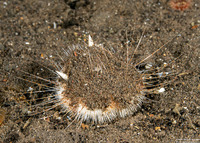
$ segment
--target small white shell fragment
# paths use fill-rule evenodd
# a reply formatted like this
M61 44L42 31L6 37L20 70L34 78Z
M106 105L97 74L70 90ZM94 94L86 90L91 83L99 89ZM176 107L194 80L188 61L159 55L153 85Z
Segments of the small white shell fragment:
M66 74L62 72L56 71L57 74L65 80L68 80L68 75L66 75Z
M27 45L31 44L29 42L25 42L26 46Z
M165 90L165 88L160 88L158 91L159 93L163 93Z
M56 22L53 22L53 26L55 30L57 27Z
M188 110L188 108L186 107L182 107L186 110Z
M88 41L88 46L91 47L94 45L93 39L92 39L90 35L89 34Z
M167 65L167 63L166 62L163 63L164 65L165 68Z

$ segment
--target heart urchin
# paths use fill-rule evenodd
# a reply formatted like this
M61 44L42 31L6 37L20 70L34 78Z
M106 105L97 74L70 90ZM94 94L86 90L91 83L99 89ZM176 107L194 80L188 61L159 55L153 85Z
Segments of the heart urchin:
M45 88L45 91L55 91L53 95L49 96L47 101L41 105L54 104L42 111L46 111L54 108L58 106L62 106L62 112L71 115L76 120L83 122L92 122L101 124L112 120L118 117L124 117L135 113L142 103L148 94L158 94L165 91L164 84L165 86L165 79L173 74L172 72L164 70L166 68L158 68L152 64L142 64L148 57L137 63L134 62L134 54L137 48L133 50L123 46L114 48L115 47L106 48L101 45L95 45L89 37L89 46L82 46L78 45L68 49L69 50L63 50L66 56L60 58L62 62L55 64L57 68L50 71L57 75L56 80L52 81L45 79L40 79L54 84L50 86L39 84ZM39 106L30 106L30 110L37 107ZM41 77L33 76L37 78Z

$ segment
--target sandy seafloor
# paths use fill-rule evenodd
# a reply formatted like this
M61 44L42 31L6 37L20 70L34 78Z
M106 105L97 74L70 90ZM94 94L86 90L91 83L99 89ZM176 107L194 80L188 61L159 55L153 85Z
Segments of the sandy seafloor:
M89 0L0 0L0 56L0 107L6 110L5 120L0 127L0 142L5 143L40 142L48 143L88 142L174 142L180 142L184 139L191 142L200 142L200 122L200 28L200 0L193 0L189 9L182 11L173 10L168 4L168 0ZM46 116L42 114L33 117L19 116L20 109L19 104L14 102L20 90L27 90L31 83L25 84L16 79L18 75L15 68L19 67L26 70L30 68L28 59L40 60L41 54L50 55L55 51L73 44L89 33L97 43L105 44L108 43L114 46L125 42L128 38L133 44L133 48L136 44L145 28L145 37L141 44L139 50L142 55L138 58L143 58L154 51L176 35L180 34L180 36L171 41L163 48L163 52L167 54L166 60L175 59L176 70L181 73L189 73L179 77L167 87L165 92L159 96L156 102L144 103L141 109L132 116L121 119L102 125L88 125L89 129L78 128L74 122L68 129L65 124L58 121L52 121L42 120ZM154 55L153 59L156 59L158 55ZM55 111L50 112L52 115Z

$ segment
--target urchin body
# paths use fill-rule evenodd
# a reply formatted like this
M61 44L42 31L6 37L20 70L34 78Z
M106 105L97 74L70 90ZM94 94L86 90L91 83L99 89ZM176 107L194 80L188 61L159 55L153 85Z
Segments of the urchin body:
M57 83L55 89L57 90L55 96L59 102L55 104L57 106L61 105L65 112L69 113L74 119L83 122L92 122L100 124L110 121L114 120L115 118L128 116L136 112L139 106L141 106L142 102L147 94L157 94L164 91L163 85L159 83L160 75L161 73L156 71L155 67L149 64L144 64L142 69L138 68L139 64L134 63L134 54L130 55L128 53L128 49L124 47L120 47L109 49L104 48L100 45L94 45L90 46L86 46L82 47L78 46L70 50L70 52L66 52L66 58L64 58L62 65L62 69L56 72L58 76Z

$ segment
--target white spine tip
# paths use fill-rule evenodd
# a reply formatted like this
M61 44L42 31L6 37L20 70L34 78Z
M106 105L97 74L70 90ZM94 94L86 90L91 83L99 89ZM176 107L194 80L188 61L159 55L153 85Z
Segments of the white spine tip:
M160 88L158 91L159 93L163 93L165 90L165 88Z
M92 39L90 35L89 34L88 41L88 46L91 47L94 45L93 39Z
M152 68L153 65L149 64L147 64L146 66L145 64L145 69L149 69Z
M33 91L33 88L31 87L29 87L27 91L30 92L28 91Z
M68 75L62 72L56 71L56 72L59 76L65 80L68 80Z

